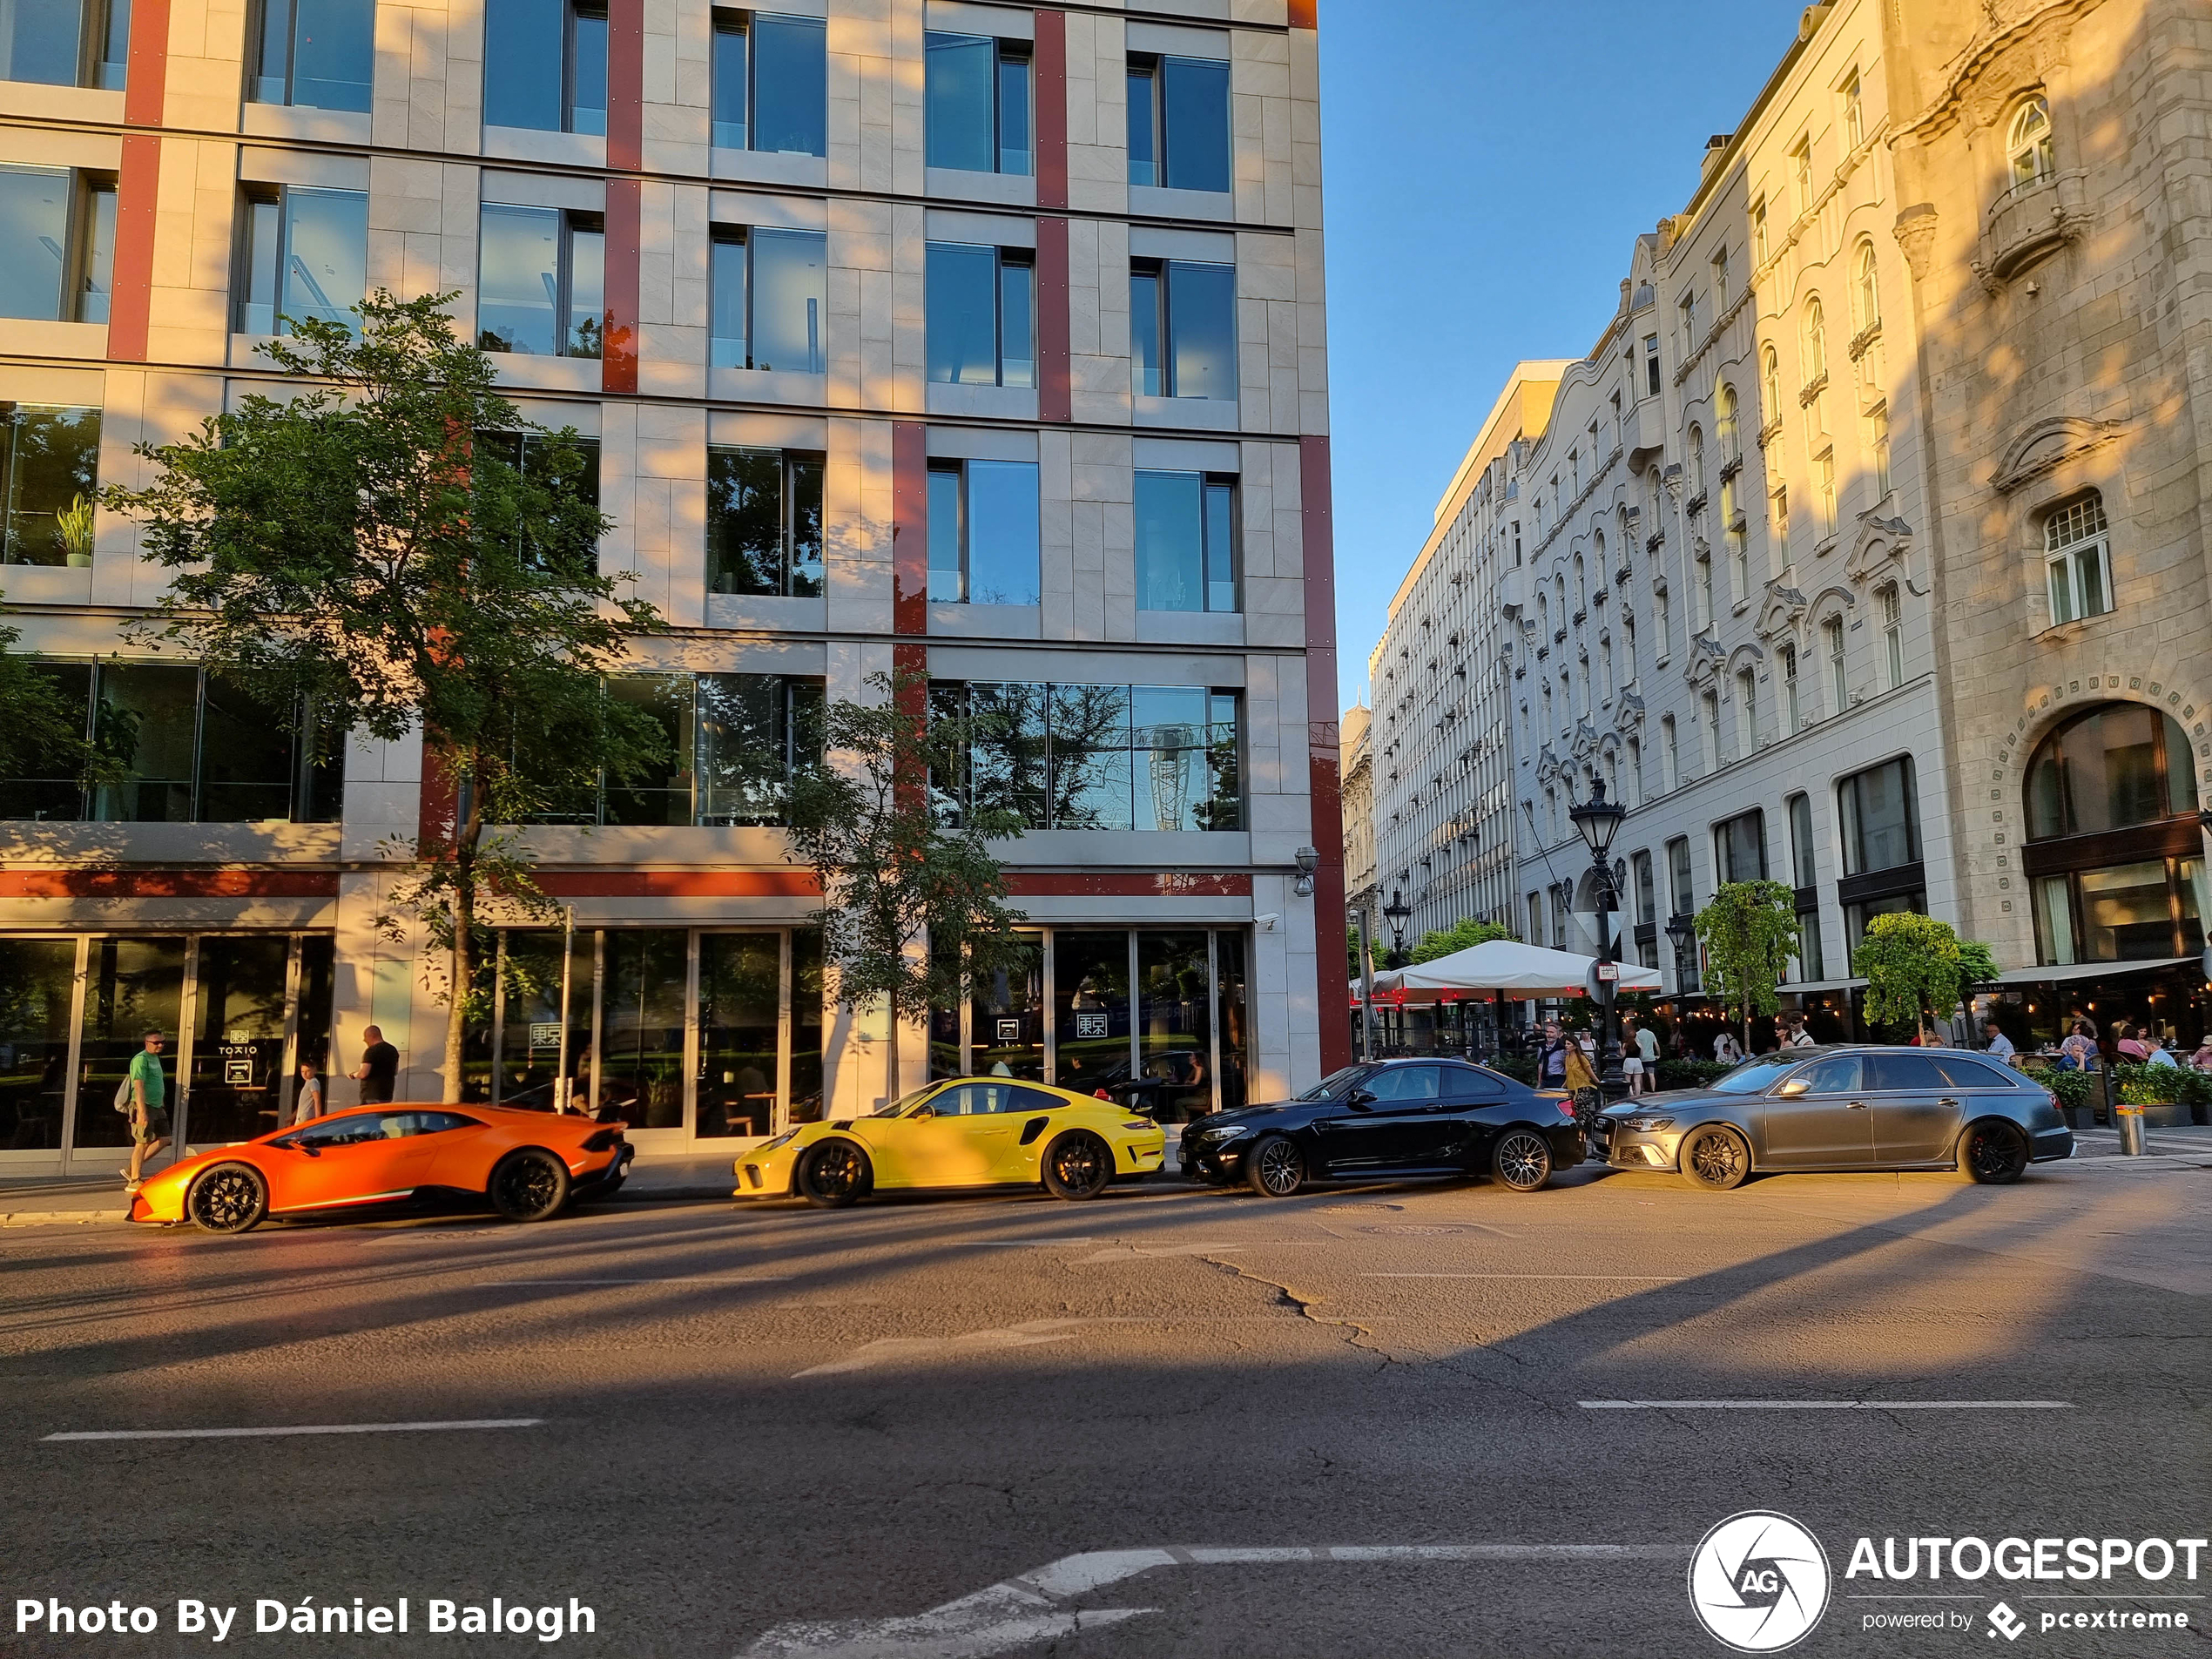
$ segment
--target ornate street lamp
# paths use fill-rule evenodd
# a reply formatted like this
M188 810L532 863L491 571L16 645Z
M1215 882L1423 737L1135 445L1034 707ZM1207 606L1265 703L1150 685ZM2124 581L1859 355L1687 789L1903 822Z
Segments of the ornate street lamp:
M1602 779L1592 775L1588 801L1570 806L1569 816L1592 856L1591 876L1598 904L1600 967L1595 988L1601 1009L1600 1089L1607 1100L1618 1099L1626 1093L1616 1011L1618 951L1611 922L1618 900L1608 854L1626 813L1621 804L1606 800Z
M1405 930L1412 917L1412 909L1403 901L1401 890L1394 887L1389 903L1384 907L1383 914L1393 932L1393 942L1392 967L1397 968L1405 966Z

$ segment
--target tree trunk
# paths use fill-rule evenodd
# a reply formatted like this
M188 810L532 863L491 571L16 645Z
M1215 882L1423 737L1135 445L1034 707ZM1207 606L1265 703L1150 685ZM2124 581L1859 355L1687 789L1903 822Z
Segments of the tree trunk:
M472 946L476 898L473 861L483 830L478 795L472 786L473 768L461 779L456 796L456 815L451 853L454 862L452 894L449 902L453 925L453 940L449 955L448 1008L444 1055L442 1102L458 1104L462 1098L469 994L473 983Z
M889 1015L887 1051L887 1106L901 1097L900 1065L900 1058L899 1000L894 993L887 995Z

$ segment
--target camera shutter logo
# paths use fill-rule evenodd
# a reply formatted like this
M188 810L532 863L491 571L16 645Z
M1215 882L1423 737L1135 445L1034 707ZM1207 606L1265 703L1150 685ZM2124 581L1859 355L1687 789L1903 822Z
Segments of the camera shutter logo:
M1714 1638L1740 1653L1777 1653L1797 1642L1815 1627L1829 1602L1831 1578L1825 1551L1810 1531L1791 1518L1770 1512L1747 1511L1727 1518L1708 1532L1693 1554L1689 1574L1689 1599L1699 1621Z

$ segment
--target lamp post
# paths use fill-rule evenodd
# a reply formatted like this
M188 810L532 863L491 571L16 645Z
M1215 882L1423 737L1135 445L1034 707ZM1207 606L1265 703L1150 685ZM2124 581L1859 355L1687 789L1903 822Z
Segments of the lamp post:
M1625 1093L1616 1013L1618 951L1611 922L1617 900L1608 853L1626 813L1622 805L1606 800L1603 780L1593 774L1588 800L1570 807L1569 815L1592 856L1591 875L1598 904L1600 962L1597 983L1602 1019L1599 1088L1607 1099L1618 1099Z
M1412 916L1412 908L1404 902L1400 889L1393 888L1390 902L1384 907L1383 914L1392 929L1393 941L1392 968L1405 967L1405 930Z

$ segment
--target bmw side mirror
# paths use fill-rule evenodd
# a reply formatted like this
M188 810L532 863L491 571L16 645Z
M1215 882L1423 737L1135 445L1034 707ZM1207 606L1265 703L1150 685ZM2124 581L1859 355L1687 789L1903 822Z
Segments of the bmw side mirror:
M1355 1088L1347 1095L1347 1102L1354 1109L1364 1109L1379 1097L1372 1092L1362 1088Z

